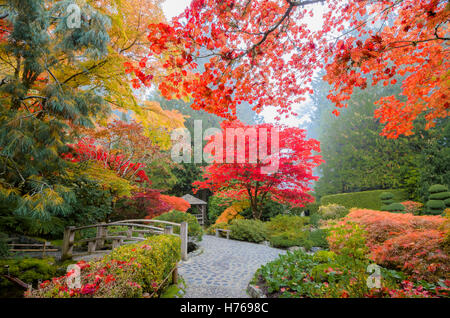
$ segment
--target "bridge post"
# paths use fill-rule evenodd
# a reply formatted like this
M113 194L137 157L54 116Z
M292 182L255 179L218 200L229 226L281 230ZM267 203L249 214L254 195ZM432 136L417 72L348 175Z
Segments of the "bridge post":
M105 233L106 229L103 225L107 223L103 222L99 224L101 225L97 227L97 232L96 239L97 237L96 245L97 243L96 247L100 248L99 249L103 248L105 241L105 240L101 238L103 238L105 237Z
M173 227L171 226L165 226L164 230L164 234L173 234Z
M188 259L187 255L188 253L187 249L188 237L188 223L186 222L182 222L180 228L181 248L181 256L182 260L186 261Z
M75 231L74 232L75 227L72 226L70 227L65 228L64 233L62 248L62 252L61 259L64 260L72 258L73 249L73 245L74 241Z

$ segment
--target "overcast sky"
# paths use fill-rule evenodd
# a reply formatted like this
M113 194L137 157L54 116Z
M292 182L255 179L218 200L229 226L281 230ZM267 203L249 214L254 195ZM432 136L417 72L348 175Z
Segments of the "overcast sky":
M167 19L169 22L173 17L182 13L190 4L191 0L167 0L162 4L162 8ZM315 12L315 17L307 19L307 22L311 29L316 30L322 26L322 5L318 4L320 5L315 5L314 14ZM272 123L276 122L274 118L278 115L277 111L273 108L266 108L262 113L263 116L266 122ZM295 126L299 126L304 120L308 120L308 117L304 118L295 117L291 117L287 119L282 118L282 123L286 125ZM302 105L305 107L305 103L300 105L296 105L296 107L293 107L297 113L301 116L302 112Z

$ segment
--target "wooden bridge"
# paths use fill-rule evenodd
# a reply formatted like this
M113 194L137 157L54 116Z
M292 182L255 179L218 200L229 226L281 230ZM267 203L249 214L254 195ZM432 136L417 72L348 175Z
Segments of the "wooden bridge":
M62 248L62 260L69 259L75 256L82 256L101 252L108 251L109 242L111 242L111 249L127 244L130 244L145 240L145 234L151 234L155 235L164 234L178 235L181 239L181 256L182 260L187 260L188 222L176 223L158 220L137 219L135 220L127 220L109 223L101 223L93 225L78 227L67 227L64 232L64 236ZM95 237L76 240L76 232L83 230L96 228L96 235ZM86 251L74 253L74 247L84 243L88 243ZM173 227L179 227L179 234L174 234ZM108 233L110 228L120 228L112 233ZM121 230L123 228L127 229Z

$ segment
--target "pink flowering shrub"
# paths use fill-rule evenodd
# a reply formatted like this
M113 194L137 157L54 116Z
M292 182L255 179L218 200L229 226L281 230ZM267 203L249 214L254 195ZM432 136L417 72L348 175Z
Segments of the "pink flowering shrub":
M180 238L170 235L161 235L151 237L140 243L129 245L125 245L115 249L100 261L87 263L82 261L77 264L80 270L80 286L73 285L76 271L69 271L65 276L57 277L43 283L36 289L26 293L25 297L36 298L59 298L82 297L108 298L155 297L170 283L170 273L180 259Z
M70 271L65 275L61 277L57 277L40 284L38 289L26 293L25 296L31 298L84 298L88 297L105 298L119 298L142 297L142 287L136 281L136 265L133 261L127 262L113 260L109 262L100 261L92 263L87 263L83 261L76 263L80 269L80 286L74 284L76 276L75 270Z

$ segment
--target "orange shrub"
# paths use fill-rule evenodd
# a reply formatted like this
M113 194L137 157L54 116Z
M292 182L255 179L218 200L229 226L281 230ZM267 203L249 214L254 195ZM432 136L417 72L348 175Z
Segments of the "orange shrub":
M436 230L444 223L444 218L440 216L415 216L409 213L403 214L378 211L362 209L353 209L352 208L346 219L363 225L368 233L367 239L369 247L372 247L380 244L391 238L411 231L420 230Z
M411 214L400 214L385 212L360 209L352 209L346 219L346 220L357 223L363 226L367 232L367 244L371 250L371 256L374 261L379 264L386 267L399 269L410 274L417 279L425 279L429 281L435 281L441 278L449 279L450 262L449 251L445 244L446 230L442 227L445 223L445 218L438 216L415 216Z
M389 239L382 244L372 250L372 258L378 264L384 266L395 267L411 274L415 279L425 279L430 281L434 281L440 278L449 278L450 264L450 258L447 253L442 250L441 246L444 239L444 233L437 230L425 230L421 231L412 231Z
M224 210L224 211L218 218L215 223L216 224L224 223L228 224L231 220L236 219L240 219L244 218L238 214L243 211L245 208L249 207L249 202L245 200L241 201L238 201L234 202L231 206Z
M161 195L161 200L169 204L175 210L183 212L186 212L191 206L187 201L181 198L173 196L165 195Z
M423 204L419 202L411 201L405 201L400 203L405 207L405 212L408 213L416 214L418 212L423 208Z

